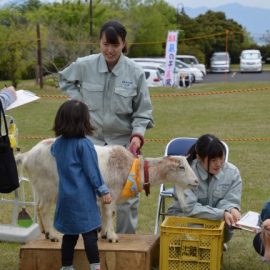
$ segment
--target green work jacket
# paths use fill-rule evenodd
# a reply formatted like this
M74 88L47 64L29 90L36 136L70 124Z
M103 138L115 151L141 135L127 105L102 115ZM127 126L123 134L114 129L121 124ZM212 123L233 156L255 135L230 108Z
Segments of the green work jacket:
M94 143L99 145L112 144L128 145L132 134L137 133L143 136L147 128L153 127L152 106L148 89L143 69L130 59L122 54L111 72L108 68L103 53L99 53L84 57L78 59L69 66L60 72L60 88L68 94L71 98L80 100L84 102L88 105L92 122L97 129L92 139Z
M220 172L216 175L209 176L208 174L197 159L194 159L191 166L199 181L199 186L196 188L188 189L184 191L184 205L180 205L180 203L177 199L172 206L168 210L168 215L186 216L209 219L210 220L223 220L225 210L229 211L233 208L240 210L242 187L242 180L238 168L229 162L225 162Z

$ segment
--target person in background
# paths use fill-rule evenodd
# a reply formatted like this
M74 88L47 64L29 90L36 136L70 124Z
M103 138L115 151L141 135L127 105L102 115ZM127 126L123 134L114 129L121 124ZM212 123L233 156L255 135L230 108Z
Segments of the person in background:
M253 240L253 246L256 251L259 255L261 255L263 261L270 263L270 201L267 201L264 205L263 209L261 211L259 219L259 224L258 224L261 228L261 230L257 232Z
M140 150L144 143L144 136L146 129L153 127L152 108L149 92L143 69L130 59L123 54L126 52L126 29L119 21L108 21L101 27L100 34L100 53L79 58L69 66L60 72L60 80L59 85L62 90L68 94L71 98L80 100L88 105L96 131L91 137L94 144L101 145L110 145L114 144L126 146L136 157L140 152ZM136 196L117 206L116 233L135 233L137 227L139 196Z
M59 179L59 187L54 222L54 226L59 232L63 233L63 237L61 249L62 261L62 266L61 270L74 270L73 261L74 249L80 233L82 236L86 253L90 266L90 270L100 270L99 252L97 244L98 234L98 230L101 225L100 214L96 199L96 196L101 197L102 203L111 203L111 196L107 187L104 182L99 169L97 154L93 144L85 135L91 135L94 129L90 122L90 117L88 107L82 102L74 100L69 100L61 105L56 115L53 129L57 137L51 148L51 153L55 157Z
M225 220L224 243L228 242L232 238L233 232L232 225L236 223L240 218L240 208L242 189L242 180L238 168L229 162L225 162L226 150L224 145L216 136L209 134L205 134L198 138L197 142L192 146L188 153L188 160L199 181L199 186L196 188L186 190L184 194L185 200L185 206L181 205L177 199L170 208L169 206L168 213L169 215L194 217L212 220ZM227 245L225 244L223 249L227 249Z
M17 98L16 92L14 87L12 86L11 86L3 88L0 92L0 100L2 104L4 110L16 100Z

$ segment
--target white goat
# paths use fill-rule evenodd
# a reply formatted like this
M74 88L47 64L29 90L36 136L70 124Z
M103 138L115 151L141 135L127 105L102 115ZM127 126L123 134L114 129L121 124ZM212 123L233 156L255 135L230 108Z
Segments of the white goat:
M29 151L25 153L20 153L16 155L16 161L20 173L26 173L32 184L37 200L38 219L41 231L44 233L46 238L52 241L59 241L53 233L50 215L50 211L51 207L56 201L58 189L58 177L55 160L50 151L51 144L54 142L54 139L48 139L40 142ZM121 146L115 145L113 146L95 146L97 153L100 170L106 184L110 190L112 198L112 204L101 204L102 227L101 232L102 237L106 237L109 242L117 242L118 238L115 232L113 222L113 216L115 212L115 206L121 199L121 193L129 173L129 171L135 157L125 148ZM144 173L144 163L148 163L148 173L150 185L157 185L163 183L169 183L176 184L181 191L189 187L198 185L198 181L196 176L190 167L185 157L179 156L172 156L170 157L148 158L144 159L140 158L141 165L141 184L143 185L145 180Z

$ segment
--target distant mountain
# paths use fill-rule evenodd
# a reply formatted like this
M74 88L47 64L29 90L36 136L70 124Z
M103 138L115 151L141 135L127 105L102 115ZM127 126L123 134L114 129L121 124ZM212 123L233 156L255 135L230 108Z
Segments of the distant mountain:
M18 5L22 4L25 0L0 0L0 8L2 8L8 5Z
M244 6L236 3L228 4L224 5L214 8L209 8L202 6L203 7L194 8L184 7L185 12L189 17L194 18L201 14L205 14L208 10L225 12L226 18L234 20L244 27L251 35L257 43L261 43L260 39L264 33L265 34L267 30L270 31L270 9L257 8Z
M8 5L20 5L24 3L25 2L27 1L25 0L0 0L0 8L2 8ZM56 3L56 0L42 0L40 1L45 3L48 2L53 2L55 1Z

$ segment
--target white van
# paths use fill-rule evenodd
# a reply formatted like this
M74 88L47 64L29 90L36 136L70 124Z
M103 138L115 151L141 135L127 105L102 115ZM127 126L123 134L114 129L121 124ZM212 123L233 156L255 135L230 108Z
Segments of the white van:
M261 54L259 50L244 50L241 52L240 59L240 72L262 72L262 58Z
M210 65L211 72L216 73L226 73L230 72L230 57L228 52L214 52L211 58Z

